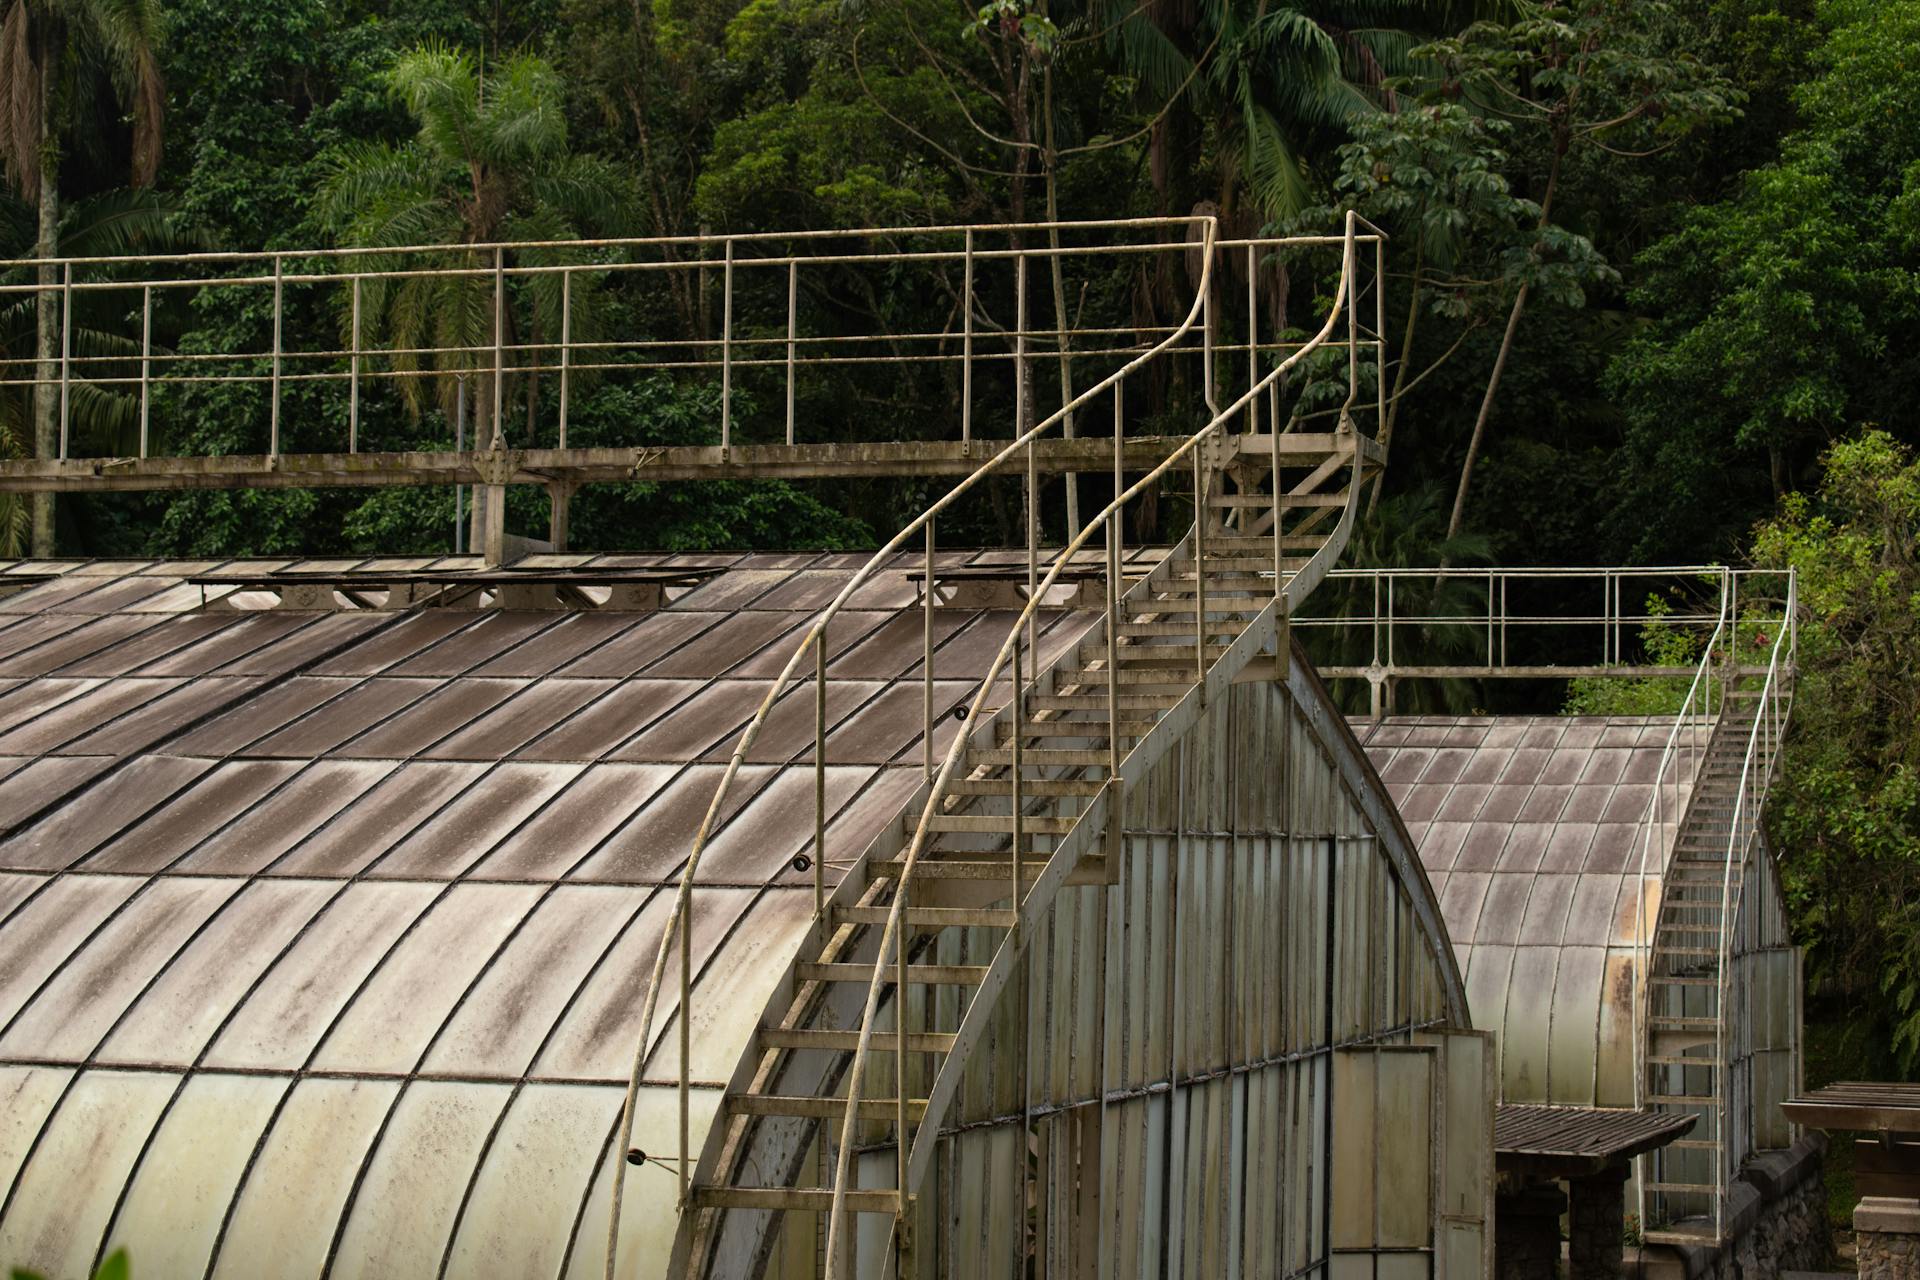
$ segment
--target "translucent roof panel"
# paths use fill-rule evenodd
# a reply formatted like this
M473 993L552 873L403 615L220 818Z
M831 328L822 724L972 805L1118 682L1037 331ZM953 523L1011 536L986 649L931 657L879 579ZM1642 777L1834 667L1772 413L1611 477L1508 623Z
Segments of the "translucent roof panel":
M1635 971L1638 936L1657 910L1660 874L1674 839L1674 823L1659 828L1647 853L1645 919L1640 919L1642 837L1661 757L1676 724L1672 717L1396 717L1353 721L1354 729L1399 809L1435 887L1467 986L1475 1026L1497 1031L1506 1101L1632 1106L1631 1004L1644 978ZM1683 808L1691 781L1691 758L1681 752L1668 802Z
M648 980L683 863L737 738L816 615L864 558L798 555L541 557L557 565L733 565L649 611L277 610L268 591L239 596L221 581L279 570L352 572L356 560L32 565L55 579L0 599L0 1175L15 1190L0 1212L0 1258L54 1275L83 1274L108 1249L126 1244L142 1273L223 1277L599 1275L615 1137ZM692 920L692 1130L699 1141L766 1001L813 919L812 873L793 864L813 843L814 692L806 678L779 704L717 817ZM923 623L907 556L863 588L826 639L834 676L827 704L828 887L921 787ZM933 626L936 746L944 749L1014 614L942 607ZM677 1141L678 988L663 990L636 1109L636 1145L660 1150ZM628 1187L622 1274L662 1275L672 1231L671 1179L649 1166ZM1075 643L1096 615L1049 609L1041 624L1047 653Z

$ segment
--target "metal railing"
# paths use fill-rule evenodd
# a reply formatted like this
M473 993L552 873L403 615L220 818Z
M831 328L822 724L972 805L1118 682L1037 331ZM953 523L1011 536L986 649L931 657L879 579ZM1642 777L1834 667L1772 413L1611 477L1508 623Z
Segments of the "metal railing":
M1123 586L1119 567L1126 556L1120 511L1188 463L1194 473L1196 526L1193 549L1198 574L1208 477L1202 446L1234 425L1257 429L1264 402L1268 424L1279 423L1280 393L1288 376L1315 350L1345 347L1343 426L1359 408L1360 351L1371 347L1378 368L1385 351L1384 236L1350 216L1343 235L1220 242L1212 219L1180 220L1197 228L1201 263L1194 301L1179 324L1004 443L975 470L886 541L819 614L774 681L733 751L685 862L648 985L621 1131L622 1151L631 1143L635 1097L652 1047L652 1027L672 956L679 954L679 1202L685 1212L693 1160L689 1115L692 934L700 861L742 765L776 705L811 672L814 695L815 820L812 865L816 919L825 914L828 647L830 628L851 599L903 550L917 543L924 558L922 742L927 801L903 860L895 900L883 930L850 1074L854 1099L874 1031L879 987L906 956L900 916L912 896L912 871L926 840L927 824L975 731L1010 715L1017 721L1024 690L1037 673L1036 618L1066 568L1086 550L1096 528L1104 532L1107 635L1111 647ZM1024 462L1027 601L970 703L964 723L936 770L932 684L937 521L970 491L995 475L1015 474ZM1248 389L1223 409L1216 404L1215 277L1227 252L1244 252L1251 264L1261 255L1332 244L1341 246L1341 285L1320 331L1301 342L1284 342L1258 334L1258 272L1248 271L1249 334L1239 348L1249 364ZM1113 419L1113 498L1042 565L1040 502L1034 447L1038 441L1110 397ZM1157 464L1129 484L1123 466L1129 383L1156 361L1184 354L1183 344L1199 334L1208 422L1173 445ZM849 1100L828 1227L830 1258L845 1211L851 1129L861 1110ZM1372 330L1358 320L1357 253L1367 243L1374 247ZM617 1258L625 1166L616 1165L607 1257L610 1276ZM1283 597L1291 577L1305 589L1311 582L1286 573L1285 540L1277 516L1273 530L1275 599ZM1196 594L1195 679L1207 671L1205 587ZM908 1147L903 1086L899 1133L903 1207L909 1155L922 1160L920 1143ZM1008 707L991 708L995 682L1010 671L1014 695ZM1017 905L1024 874L1017 829L1010 875ZM1118 721L1118 682L1108 682L1109 723ZM1110 777L1117 777L1122 750L1112 738ZM1349 319L1344 343L1332 336L1342 314ZM1326 558L1311 563L1314 576L1326 572ZM1281 453L1273 449L1274 479L1278 481ZM1350 500L1338 528L1351 527ZM1012 811L1021 813L1022 800L1016 785ZM906 1054L903 1030L895 1053ZM1384 407L1377 392L1370 410Z
M1327 679L1364 678L1376 684L1400 678L1535 678L1586 675L1689 676L1695 667L1653 660L1647 640L1661 632L1696 635L1713 627L1738 600L1743 582L1765 572L1712 565L1416 568L1346 568L1333 570L1329 579L1349 590L1329 592L1293 623L1316 640L1316 669Z
M120 395L137 424L136 457L165 455L162 410L191 423L178 393L225 386L258 388L267 400L252 433L267 453L361 451L371 397L397 394L417 410L425 383L439 379L449 419L473 408L476 448L575 446L581 382L655 371L704 375L718 385L717 444L836 442L845 401L816 380L824 402L807 413L808 377L884 368L953 369L958 382L949 421L924 425L932 437L972 445L977 415L1013 401L1012 437L1022 436L1044 389L1067 405L1063 435L1077 434L1075 383L1151 354L1187 353L1212 371L1229 353L1246 358L1251 386L1263 364L1302 345L1279 330L1260 335L1259 254L1339 244L1340 236L1221 242L1208 219L1184 217L997 226L946 226L764 234L353 248L0 262L0 295L53 300L61 342L56 358L0 349L0 388L58 390L58 460L122 456L124 440L79 440L72 429L76 389ZM1136 321L1119 302L1098 298L1101 273L1133 261L1173 269L1191 254L1205 224L1211 281L1226 254L1246 255L1247 332L1235 337L1235 307L1216 304L1206 323ZM178 350L156 341L157 322L205 302L265 311L259 350ZM647 334L596 332L594 298L619 289L627 313L659 316ZM938 329L890 328L885 320L896 294L934 298L947 317ZM418 313L462 309L469 332L444 342ZM510 428L526 380L552 380ZM466 448L464 422L448 421L441 445ZM322 345L297 345L293 333L337 329ZM1033 298L1035 266L1059 279ZM44 265L59 277L52 287L31 280ZM1067 313L1034 318L1063 295Z
M1647 888L1650 861L1663 881L1663 899L1669 890L1666 831L1681 824L1711 781L1702 776L1708 749L1739 683L1764 673L1734 795L1721 876L1716 961L1714 1048L1712 1088L1700 1099L1713 1118L1715 1191L1713 1195L1715 1239L1724 1238L1726 1197L1740 1159L1726 1129L1729 1108L1727 1028L1733 941L1740 902L1733 876L1738 868L1744 890L1746 869L1759 845L1764 811L1790 712L1797 639L1797 573L1791 569L1730 571L1714 630L1705 647L1685 700L1665 743L1639 836L1636 967L1644 986L1634 1001L1635 1105L1646 1106L1656 920L1648 927ZM1767 597L1751 584L1768 579L1785 582L1777 613L1763 608ZM1653 1156L1638 1157L1640 1220L1645 1228L1648 1211L1647 1168ZM1764 649L1766 666L1743 662L1743 649ZM1746 610L1741 607L1743 581Z

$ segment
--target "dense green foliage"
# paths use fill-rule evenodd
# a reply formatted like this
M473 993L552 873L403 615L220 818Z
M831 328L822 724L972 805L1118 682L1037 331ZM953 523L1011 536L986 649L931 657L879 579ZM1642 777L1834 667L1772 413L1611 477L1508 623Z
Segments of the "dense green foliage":
M1394 463L1355 541L1357 564L1793 562L1803 572L1805 678L1776 821L1817 983L1840 1001L1885 990L1878 1032L1912 1061L1920 1044L1920 802L1915 779L1913 421L1920 362L1920 0L1195 0L1181 5L1085 0L167 0L129 6L159 43L88 44L106 79L72 80L55 121L60 245L250 249L943 223L1217 212L1228 234L1323 227L1351 207L1392 232L1386 383ZM451 495L401 490L62 499L60 551L127 555L446 550L452 538ZM593 547L870 546L925 501L929 484L602 486L576 499L574 540ZM574 440L651 444L713 440L716 388L665 373L580 382L571 405ZM897 366L803 391L799 421L878 431L950 432L957 389L949 370ZM711 302L681 274L667 291L580 276L577 325L689 344L712 339ZM172 451L256 450L265 438L261 387L236 382L171 389ZM484 344L492 322L472 289L420 287L371 299L375 339L403 352L418 334ZM371 395L360 426L367 448L448 448L462 369L446 365L409 396ZM182 354L265 349L271 318L258 297L234 294L156 313L156 338ZM1087 282L1086 314L1146 327L1186 313L1194 285L1169 261ZM834 297L850 323L937 332L950 322L951 297L905 275L886 291ZM503 396L503 439L546 440L556 414L551 380L523 374ZM1018 495L991 485L941 536L991 542L1016 530ZM298 387L288 392L288 448L340 437L343 406ZM1495 709L1542 692L1459 684L1407 693L1402 706ZM1590 711L1664 709L1673 687L1576 687L1572 705ZM0 227L10 256L32 255L38 198L17 175ZM0 387L0 453L32 449L36 409L19 389ZM78 429L96 442L124 438L126 402L92 393L75 405ZM1175 377L1134 410L1148 423L1190 423L1199 393ZM315 298L288 317L310 350L339 337L340 308ZM528 342L554 330L556 300L528 288L506 318ZM733 392L737 431L768 420L775 387L744 376ZM0 357L30 359L35 316L0 309ZM1324 286L1324 262L1263 266L1301 298ZM1436 587L1429 613L1478 608L1465 577ZM0 502L0 551L26 537L24 506ZM1692 639L1655 626L1645 646L1684 664ZM516 492L509 520L536 532L545 498ZM1010 422L1011 387L987 383L979 410ZM128 336L103 314L82 339L103 352ZM1066 306L1058 280L1040 291L1043 317ZM469 385L478 433L492 397ZM1332 587L1317 608L1359 608Z

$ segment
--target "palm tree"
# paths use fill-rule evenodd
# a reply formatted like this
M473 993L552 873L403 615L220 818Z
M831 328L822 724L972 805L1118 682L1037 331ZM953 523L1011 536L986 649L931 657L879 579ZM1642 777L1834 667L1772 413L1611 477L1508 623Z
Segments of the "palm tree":
M110 190L63 207L53 249L58 257L96 257L179 252L202 247L199 238L184 230L172 203L148 188ZM7 370L0 386L0 458L26 456L35 424L38 388L29 388L17 371L37 365L38 309L34 294L6 293L0 303L0 370ZM116 379L136 371L141 346L125 332L128 320L114 292L91 290L75 294L72 354L82 374ZM76 438L100 443L108 453L133 453L139 401L120 381L102 384L77 379L70 388L69 429ZM0 257L20 259L38 239L38 211L22 200L0 196ZM29 542L30 506L18 493L0 494L0 556L18 556ZM33 273L24 266L0 274L0 284L27 285ZM95 269L89 279L111 279L104 269Z
M55 447L57 390L51 383L59 322L54 259L62 225L58 186L61 138L106 86L133 117L132 180L137 187L152 182L161 157L164 88L156 56L164 26L159 0L9 0L0 19L0 154L0 166L13 190L38 211L35 255L44 262L38 273L36 352L39 384L34 401L33 434L36 455L50 457ZM53 494L34 495L32 543L35 555L53 553Z
M1184 90L1216 161L1217 207L1237 232L1253 233L1262 222L1277 221L1304 208L1308 198L1304 155L1314 134L1330 136L1357 115L1390 105L1389 78L1403 73L1420 34L1433 33L1454 6L1427 0L1189 0L1139 4L1134 0L1109 0L1115 50L1153 102ZM1170 116L1158 122L1151 138L1153 178L1165 195L1176 121Z
M617 232L631 206L629 182L606 160L570 151L560 77L545 60L522 53L489 70L467 51L434 43L402 55L388 74L388 87L418 125L407 143L352 143L336 151L318 203L321 215L345 244L369 248L572 240L588 231ZM493 283L485 275L442 272L403 279L367 279L362 286L363 315L371 319L370 340L390 345L395 372L419 370L418 349L430 347L442 406L450 404L459 378L491 369L494 334ZM560 328L563 289L557 273L525 276L530 343ZM494 265L491 253L471 248L464 255L382 256L382 268L457 267L478 273ZM595 278L576 273L571 291L574 336L579 338L592 322ZM541 266L582 260L580 254L529 246L514 255L518 265ZM479 440L484 434L499 444L504 424L491 422L492 395L475 395ZM420 409L421 378L398 378L409 409ZM505 308L503 343L513 343L514 314ZM525 380L530 431L535 391L532 377Z

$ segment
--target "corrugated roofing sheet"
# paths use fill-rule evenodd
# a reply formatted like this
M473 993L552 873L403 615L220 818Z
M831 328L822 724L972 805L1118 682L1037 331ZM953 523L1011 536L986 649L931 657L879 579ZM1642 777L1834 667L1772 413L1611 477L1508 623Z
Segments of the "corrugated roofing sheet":
M1659 900L1660 873L1675 836L1670 821L1648 857L1643 899L1639 835L1673 717L1535 717L1399 717L1353 721L1354 729L1398 806L1435 888L1466 983L1475 1026L1498 1032L1505 1101L1612 1107L1633 1105L1633 1001L1642 981L1634 962L1639 927L1650 931ZM1682 811L1691 781L1691 758L1681 754L1679 795L1669 791L1670 815Z
M572 565L732 564L656 613L198 611L204 592L187 575L352 569L354 562L0 564L0 575L59 570L50 582L0 597L0 1144L0 1257L57 1274L83 1273L105 1249L128 1243L143 1275L280 1276L381 1275L600 1274L612 1142L646 980L679 866L731 748L810 618L862 561L858 556L541 557ZM804 688L778 707L741 777L704 863L695 923L694 1072L712 1083L728 1075L811 912L811 877L790 864L812 839L812 775L812 745L812 693ZM919 784L921 639L908 558L869 586L830 637L837 682L829 703L830 854L853 856ZM963 702L1006 634L1009 612L947 609L936 615L935 712ZM664 992L635 1131L642 1149L674 1147L677 991ZM674 1193L671 1173L649 1165L630 1186L623 1258L640 1275L664 1270L661 1199ZM1093 614L1046 614L1042 661L1082 633ZM696 1143L719 1093L695 1092Z

